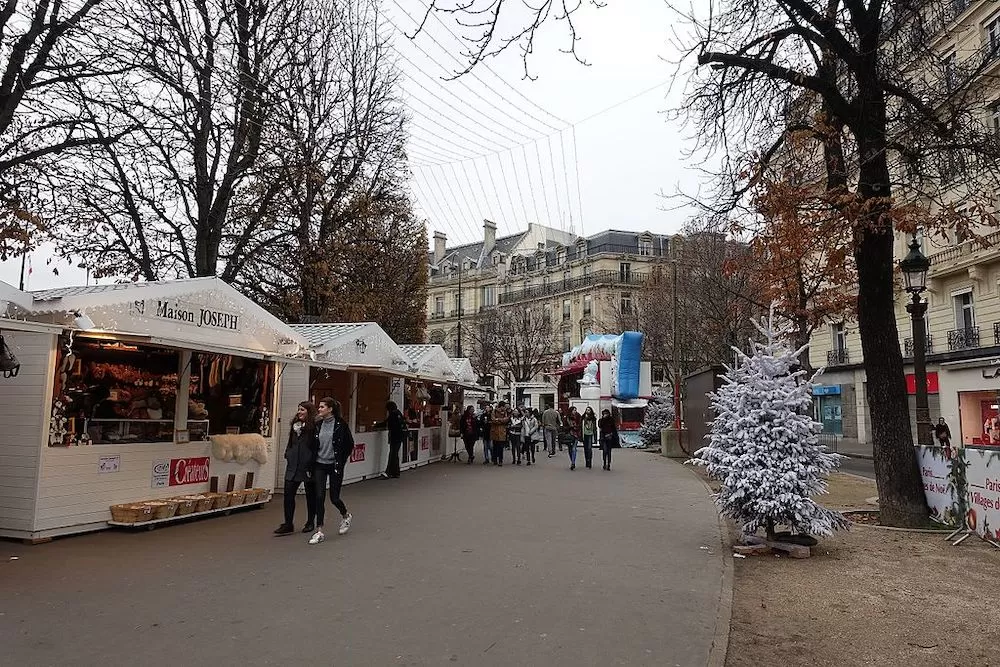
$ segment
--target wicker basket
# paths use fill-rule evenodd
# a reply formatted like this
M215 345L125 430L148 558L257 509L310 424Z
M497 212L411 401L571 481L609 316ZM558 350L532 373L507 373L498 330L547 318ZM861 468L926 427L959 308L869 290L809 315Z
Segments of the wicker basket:
M204 512L213 509L215 498L208 495L203 495L191 497L197 499L195 512Z
M178 506L178 502L168 499L151 501L144 504L152 508L154 519L165 519L172 518L176 513Z
M207 496L213 499L212 509L222 509L230 506L231 498L228 493L208 493Z
M255 503L263 500L266 495L266 490L258 488L254 488L247 490L247 500L244 502L251 503Z
M145 522L151 520L153 517L152 509L146 505L141 503L131 503L114 506L118 510L112 509L112 516L115 521L128 524Z
M247 500L247 490L239 490L235 491L229 492L230 500L230 506L238 506L244 504Z
M266 502L270 500L271 494L270 490L263 488L258 489L257 502Z
M195 511L197 504L197 500L195 499L184 497L173 499L177 504L176 516L181 516L189 514Z

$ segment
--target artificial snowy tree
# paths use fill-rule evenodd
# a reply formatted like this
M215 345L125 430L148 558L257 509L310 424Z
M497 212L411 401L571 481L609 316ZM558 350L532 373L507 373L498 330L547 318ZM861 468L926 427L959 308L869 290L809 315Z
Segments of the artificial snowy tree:
M670 427L674 420L674 408L672 396L668 394L656 394L650 400L646 409L645 417L638 433L640 439L646 447L657 446L661 443L661 430Z
M734 367L727 366L723 386L710 396L717 416L712 423L709 444L696 452L690 462L706 466L709 476L721 481L721 489L714 499L721 513L740 524L745 534L751 535L764 527L768 540L776 540L775 526L788 526L795 534L830 536L833 531L847 526L847 521L840 513L821 507L810 497L827 492L827 475L839 466L840 456L829 452L817 440L823 426L812 419L810 413L812 380L798 366L799 355L805 348L795 350L786 345L790 332L788 328L777 329L773 304L768 318L754 324L764 337L764 342L752 341L750 355L736 349L737 361Z

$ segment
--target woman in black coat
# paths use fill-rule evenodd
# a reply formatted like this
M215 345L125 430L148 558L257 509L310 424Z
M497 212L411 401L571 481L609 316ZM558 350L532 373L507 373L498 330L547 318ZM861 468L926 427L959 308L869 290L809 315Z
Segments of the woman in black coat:
M603 464L603 469L607 471L611 471L612 448L620 445L617 425L609 410L606 409L602 411L602 416L598 423L598 428L600 435L600 447L602 452Z
M285 535L294 532L293 521L296 502L296 495L300 484L304 484L307 512L307 523L301 532L308 533L314 529L317 499L313 475L316 457L316 426L317 410L311 402L301 402L299 406L290 428L288 441L284 455L286 460L285 479L283 496L284 506L284 523L273 532L278 535Z

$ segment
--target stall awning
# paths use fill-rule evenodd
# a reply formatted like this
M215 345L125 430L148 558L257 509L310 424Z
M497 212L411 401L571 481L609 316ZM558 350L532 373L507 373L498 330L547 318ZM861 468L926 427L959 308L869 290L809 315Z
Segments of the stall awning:
M581 373L585 370L591 359L576 359L569 364L551 371L550 375L563 375Z
M648 399L641 398L631 399L622 399L612 398L612 406L620 408L644 408L648 406Z

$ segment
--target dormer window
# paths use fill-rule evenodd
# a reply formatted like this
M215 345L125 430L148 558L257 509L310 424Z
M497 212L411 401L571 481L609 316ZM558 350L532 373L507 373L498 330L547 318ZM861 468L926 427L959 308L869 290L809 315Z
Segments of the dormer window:
M577 259L583 259L587 257L587 244L586 240L582 239L577 243Z
M556 263L560 265L565 263L567 254L566 248L560 247L556 253Z
M651 235L645 234L639 238L639 256L653 256L653 240Z

